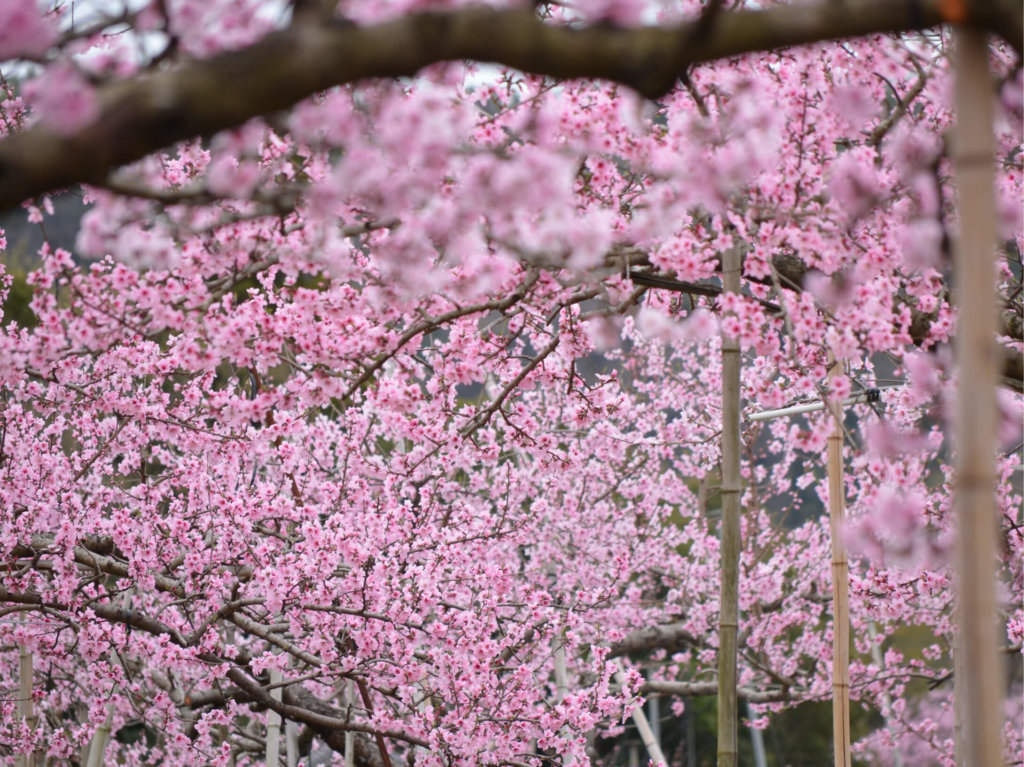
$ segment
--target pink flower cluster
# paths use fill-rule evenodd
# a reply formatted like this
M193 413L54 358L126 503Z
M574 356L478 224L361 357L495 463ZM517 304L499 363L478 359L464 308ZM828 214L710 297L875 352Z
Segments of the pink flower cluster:
M949 59L945 35L881 37L700 64L664 98L650 103L609 82L562 81L489 66L443 63L411 78L347 84L229 130L164 149L87 188L75 244L55 242L64 198L54 193L27 206L27 221L50 237L23 274L12 250L0 264L0 566L0 750L76 759L109 726L105 762L133 766L264 763L271 708L285 712L282 742L341 761L346 731L372 760L384 742L395 765L537 765L553 752L580 765L597 762L596 737L621 738L646 685L683 682L694 695L715 691L718 620L722 336L737 338L742 350L743 533L739 684L757 700L750 717L760 727L785 707L831 696L830 536L824 454L835 423L826 411L755 422L756 411L841 399L879 385L882 402L845 406L855 701L886 721L859 744L861 752L923 765L948 760L952 613L948 342L956 327L945 249L957 226L943 142L951 127ZM60 8L0 0L0 55L42 68L0 101L4 135L40 126L69 140L93 130L105 92L127 79L241 48L291 20L280 4L253 0L173 0L144 3L100 31ZM1023 623L1019 391L1001 394L1000 577L1007 642L1020 645ZM1022 195L1020 100L1003 88L997 131L1002 226L1003 349L1019 353L1021 219L1009 209ZM541 5L547 24L652 25L700 13L701 2L594 1ZM471 2L344 0L336 14L361 25ZM33 655L34 731L15 717L20 647ZM742 254L741 293L721 294L724 252ZM994 46L993 67L1019 86L1014 53ZM1020 750L1020 708L1007 708L1007 751ZM925 637L922 649L907 649L908 625ZM936 685L927 695L908 682L923 677Z

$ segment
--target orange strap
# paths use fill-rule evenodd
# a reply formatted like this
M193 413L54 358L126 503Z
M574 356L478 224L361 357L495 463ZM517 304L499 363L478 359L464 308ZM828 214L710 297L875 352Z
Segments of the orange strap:
M944 22L957 25L966 23L970 15L967 0L939 0L938 5L939 14Z

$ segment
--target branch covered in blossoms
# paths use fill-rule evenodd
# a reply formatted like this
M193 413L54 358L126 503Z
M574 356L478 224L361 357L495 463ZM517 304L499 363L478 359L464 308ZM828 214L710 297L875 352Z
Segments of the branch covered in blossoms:
M411 76L432 63L462 60L491 62L557 78L601 78L628 85L650 99L666 94L693 64L755 52L842 38L929 29L947 21L979 24L1004 37L1018 52L1024 49L1018 11L1011 2L945 3L936 0L860 0L838 4L824 1L814 6L784 6L717 14L710 22L698 20L667 27L618 28L604 24L582 27L558 26L543 22L532 10L474 8L414 14L370 26L302 20L262 38L250 46L114 82L98 89L99 111L85 126L56 131L41 125L0 140L0 210L11 208L24 200L80 182L102 183L113 170L176 142L215 133L285 108L328 87L374 78ZM958 18L944 19L943 8L964 6Z
M608 265L630 270L636 284L650 284L666 288L695 295L721 295L720 286L672 281L660 276L657 268L652 266L648 253L636 248L628 248L629 256L624 255L622 247L607 254L605 261ZM808 278L813 270L802 260L789 253L779 253L772 256L772 263L780 288L800 292L808 289ZM931 336L936 318L935 313L922 311L905 297L897 298L910 311L909 335L914 345L927 347L935 344ZM1002 348L1002 384L1018 392L1024 391L1024 356L1018 348ZM1008 337L1019 343L1024 341L1024 330L1019 313L1013 310L1000 312L1000 334ZM772 281L766 277L744 276L752 282L772 286ZM775 313L781 310L776 306L768 304L766 308Z

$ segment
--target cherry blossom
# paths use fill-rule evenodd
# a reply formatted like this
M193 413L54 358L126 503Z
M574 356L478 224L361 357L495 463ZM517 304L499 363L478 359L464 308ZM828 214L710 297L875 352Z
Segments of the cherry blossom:
M611 764L639 703L663 695L677 719L691 698L717 693L722 334L738 338L743 350L743 532L739 688L757 728L791 705L831 699L832 606L824 450L834 424L827 411L757 422L750 415L790 405L843 401L877 387L881 401L844 405L854 704L883 722L855 746L864 757L911 766L951 762L954 625L949 400L957 381L948 356L956 325L948 251L957 231L947 138L952 123L948 29L934 28L696 61L663 95L649 98L610 77L562 79L485 62L437 61L414 76L364 76L189 137L16 209L45 239L27 267L13 256L14 237L0 232L0 553L0 754L36 752L67 762L94 748L122 765L263 764L275 714L283 717L280 760L341 764L348 748L365 764L442 765ZM284 4L259 0L183 0L133 4L123 17L74 19L64 6L0 1L0 58L20 59L0 83L0 143L48 131L71 145L104 128L116 90L212 62L232 62L268 39L285 58L295 28L310 44L331 30L370 31L426 10L437 25L480 3L417 1ZM1011 44L993 38L1001 236L999 347L1009 370L1021 354L1021 127L1019 59ZM998 491L1003 652L1018 655L1024 630L1020 383L1007 374L1001 404ZM700 20L709 2L487 3L559 30L604 31ZM1021 751L1020 676L1007 675L1006 754ZM14 704L24 655L33 658L33 727ZM85 204L72 245L54 235L69 194ZM742 293L721 294L723 253L742 254ZM148 129L172 132L181 116L166 108ZM133 110L169 97L155 85ZM719 12L765 9L740 1Z

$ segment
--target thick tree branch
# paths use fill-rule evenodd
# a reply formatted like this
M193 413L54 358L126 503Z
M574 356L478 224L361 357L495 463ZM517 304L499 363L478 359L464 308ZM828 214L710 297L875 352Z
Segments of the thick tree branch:
M187 696L184 703L194 708L209 706L223 706L229 698L243 702L255 702L265 708L271 708L286 718L308 725L334 750L340 753L344 750L344 732L353 731L357 733L356 748L357 763L368 765L384 764L379 755L379 747L371 738L387 737L423 746L427 745L425 741L398 731L380 731L369 725L349 720L349 714L331 706L299 685L284 686L281 702L274 699L262 685L238 667L229 670L226 675L238 686L224 690L213 690ZM105 603L93 603L89 609L98 619L122 625L157 636L166 635L177 645L183 648L193 646L203 633L197 632L190 636L183 636L179 630L145 614ZM46 601L37 593L11 591L0 583L0 603L6 603L67 611L68 605ZM200 657L207 662L226 662L222 659L204 652ZM241 603L232 603L224 608L234 607Z
M718 694L718 682L667 682L651 681L643 684L640 689L640 693L645 695L658 694L664 694L682 697L704 697ZM792 700L795 696L785 689L771 690L755 690L751 688L740 687L736 690L738 699L757 704Z
M307 724L316 729L324 731L350 731L374 735L379 734L384 737L428 748L430 744L423 739L395 730L380 730L369 725L340 718L293 705L274 699L261 684L239 668L233 668L226 673L227 677L243 691L268 709L275 711L283 717Z
M282 702L286 705L305 710L316 717L315 721L293 720L304 724L334 751L340 754L344 753L346 731L323 725L324 720L349 720L349 710L337 708L322 700L300 685L290 684L282 687ZM221 689L189 694L183 702L194 709L206 707L223 707L230 700L246 703L256 702L254 696L238 687L222 685ZM355 763L367 767L385 767L374 736L358 731L353 740Z
M899 33L932 28L943 22L940 0L849 0L843 3L821 2L816 6L775 6L762 10L729 12L670 27L617 28L603 24L582 28L546 24L530 9L497 10L475 7L452 11L413 14L382 24L362 28L348 23L298 22L248 47L110 84L100 90L101 115L93 124L70 137L61 137L38 125L0 141L0 210L9 209L32 197L81 182L102 183L117 168L174 143L237 126L254 117L278 111L326 88L373 78L411 76L430 63L459 60L491 62L557 78L601 78L628 85L647 97L658 97L671 89L691 64L755 52L836 39L883 33ZM1024 50L1024 31L1006 22L1018 16L1006 2L987 3L963 22L985 25L1019 51Z
M614 658L639 653L645 653L655 649L663 649L669 652L676 652L691 647L701 647L706 645L705 641L697 637L680 625L665 625L661 626L649 626L632 632L620 641L612 644L609 649L609 657Z

